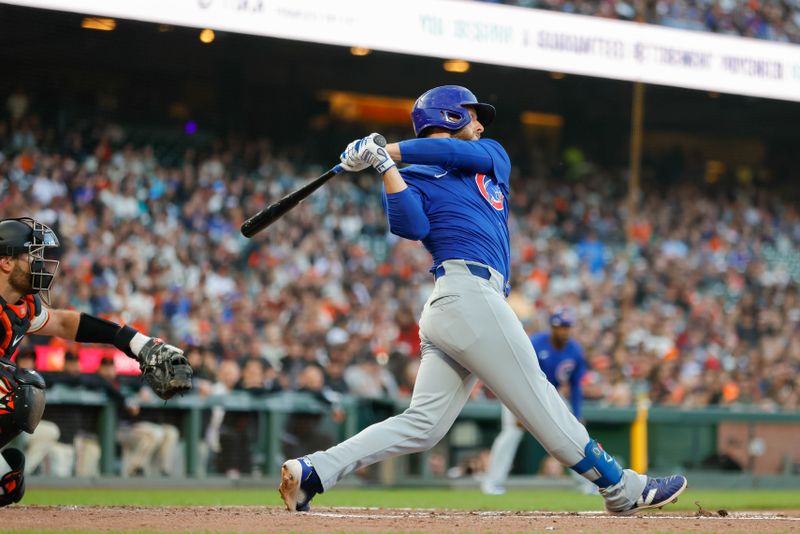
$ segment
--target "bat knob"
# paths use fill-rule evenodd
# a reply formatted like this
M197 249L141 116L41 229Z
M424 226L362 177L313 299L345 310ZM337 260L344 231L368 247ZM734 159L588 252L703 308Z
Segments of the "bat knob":
M379 146L381 147L385 147L387 143L385 137L379 134L377 134L373 139L374 143Z

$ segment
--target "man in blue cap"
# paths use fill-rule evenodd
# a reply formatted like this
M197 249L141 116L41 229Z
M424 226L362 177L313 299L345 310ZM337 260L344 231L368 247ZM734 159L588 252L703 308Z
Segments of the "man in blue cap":
M495 116L495 107L481 101L466 87L449 85L432 88L418 98L410 114L416 138L387 144L380 134L374 133L350 143L340 156L342 169L357 173L371 166L382 176L384 206L391 233L411 241L420 241L433 258L434 288L420 315L421 361L409 407L402 413L375 424L331 448L288 460L282 466L279 491L289 511L309 511L311 498L334 487L348 473L391 457L428 450L443 438L453 424L479 379L490 388L552 456L597 487L609 514L627 515L669 504L688 486L684 476L650 477L622 467L587 432L540 369L530 340L508 302L511 244L508 224L511 164L503 145L482 135ZM398 170L396 163L409 164Z

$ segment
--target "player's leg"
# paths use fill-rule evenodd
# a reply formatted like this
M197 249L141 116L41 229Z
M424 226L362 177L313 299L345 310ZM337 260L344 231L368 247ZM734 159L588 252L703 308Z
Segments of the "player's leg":
M163 432L163 437L156 453L160 474L170 476L174 475L176 471L175 460L177 456L179 436L180 436L178 428L173 425L167 424L160 425Z
M118 433L119 439L123 446L123 461L122 476L127 477L140 472L146 472L149 468L153 454L157 447L160 439L160 432L151 423L141 422L137 422L126 429Z
M78 477L89 477L98 476L100 472L100 464L101 451L98 439L94 436L86 436L80 435L75 437L73 442L75 475ZM123 459L123 474L125 464Z
M504 404L501 411L501 431L497 436L492 444L488 468L481 485L482 492L489 495L499 495L505 493L504 484L510 471L518 447L524 433L516 417Z
M600 448L596 441L591 440L585 428L574 416L541 370L530 342L521 324L502 294L502 284L494 280L487 282L474 276L460 274L461 267L453 266L454 277L449 267L446 275L436 283L442 294L453 296L448 305L423 317L422 327L435 324L439 327L428 334L431 341L484 381L535 437L551 455L597 485L604 497L608 511L620 513L656 506L668 502L686 487L683 476L672 479L650 479L631 470L622 470L617 462ZM651 495L651 480L660 484ZM647 496L642 494L647 484Z
M75 457L75 446L58 442L54 445L48 455L51 475L55 477L69 477L73 476L73 470L76 464ZM74 476L83 476L76 471ZM97 457L97 463L99 463L99 453ZM97 473L92 473L93 477Z
M60 431L57 425L51 421L41 420L34 433L27 438L26 453L26 468L29 473L33 473L46 456L47 456L57 442L60 436ZM27 434L22 435L27 437Z
M434 446L450 428L466 402L476 380L469 372L424 338L422 333L422 358L409 408L400 414L370 426L342 443L327 450L314 453L300 459L287 461L284 465L280 490L289 511L306 510L312 495L332 488L340 479L355 470L394 456L424 451ZM298 482L319 477L319 488L311 484L307 490Z

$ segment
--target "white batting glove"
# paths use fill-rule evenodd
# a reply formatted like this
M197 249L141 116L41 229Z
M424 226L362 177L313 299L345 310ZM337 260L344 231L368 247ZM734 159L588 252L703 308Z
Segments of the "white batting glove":
M391 168L397 166L389 155L386 148L375 143L375 138L381 134L376 133L372 133L361 140L360 146L356 149L361 160L374 167L379 173L383 174Z
M359 149L364 140L365 139L359 139L351 142L341 154L340 159L342 168L347 171L354 172L362 171L370 166L370 164L362 160L359 156Z

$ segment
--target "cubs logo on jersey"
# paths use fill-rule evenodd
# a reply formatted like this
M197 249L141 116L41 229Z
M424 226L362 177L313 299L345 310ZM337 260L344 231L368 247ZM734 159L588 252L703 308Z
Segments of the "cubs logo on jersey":
M565 360L562 362L560 362L556 368L555 375L559 383L568 382L571 376L575 369L576 365L574 360Z
M497 211L503 211L504 207L503 201L504 197L503 193L499 186L489 177L487 175L478 173L475 177L476 184L480 193L487 202Z

